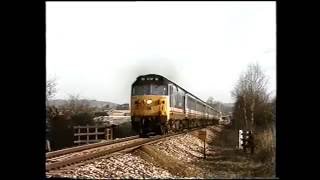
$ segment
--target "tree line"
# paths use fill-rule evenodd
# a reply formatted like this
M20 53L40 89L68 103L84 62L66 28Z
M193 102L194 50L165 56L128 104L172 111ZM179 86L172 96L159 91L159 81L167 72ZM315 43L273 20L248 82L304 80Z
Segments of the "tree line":
M66 103L58 107L50 105L49 101L54 97L57 91L57 84L56 79L48 79L46 85L46 139L50 140L51 148L53 150L55 150L67 147L73 146L73 126L84 125L93 125L97 123L94 120L95 115L95 110L98 110L94 107L90 107L88 102L82 101L80 100L79 95L70 95Z
M210 96L206 102L212 107L220 111L224 114L232 113L233 123L234 127L238 129L248 129L265 128L268 126L274 125L276 118L276 96L271 98L271 93L267 90L268 79L264 72L259 64L249 64L245 72L241 74L234 88L231 92L231 95L234 100L233 108L227 107L221 102L216 100Z
M101 110L110 109L109 105L105 105L104 107L100 108L95 107L91 107L89 101L81 100L79 95L69 95L68 99L63 105L57 106L52 105L48 102L53 98L54 98L57 91L57 84L56 79L47 80L46 95L46 139L50 141L51 149L56 150L64 148L73 146L74 134L73 130L73 126L98 125L103 125L105 122L98 118L96 120L95 117L103 116L107 116L109 114ZM134 131L131 130L131 122L126 122L119 125L113 127L113 138L121 138L129 136L136 135ZM125 107L120 106L121 109Z
M267 88L268 82L268 78L262 70L259 64L249 64L246 71L242 73L237 83L231 93L231 94L235 101L233 109L233 117L235 125L237 129L250 129L254 130L257 128L264 128L269 125L273 125L276 119L275 108L276 110L276 96L271 98L271 94Z
M250 64L245 72L241 74L231 94L234 100L234 104L232 110L232 124L235 129L248 129L255 130L256 128L263 129L274 125L276 120L276 96L271 98L271 93L267 90L268 81L267 77L262 70L259 64ZM49 100L53 98L57 92L56 85L56 79L51 79L47 81L46 102L46 108L47 112L46 121L47 139L51 140L53 146L55 146L55 141L66 141L61 143L56 143L56 149L68 146L72 146L70 138L73 139L73 126L80 125L92 125L98 123L93 120L94 116L99 116L104 114L95 114L97 108L88 106L90 104L79 100L79 95L69 95L68 101L62 106L58 108L49 104ZM224 106L222 102L218 101L215 101L213 97L209 97L207 103L216 109L221 111L225 114L229 113L231 110Z

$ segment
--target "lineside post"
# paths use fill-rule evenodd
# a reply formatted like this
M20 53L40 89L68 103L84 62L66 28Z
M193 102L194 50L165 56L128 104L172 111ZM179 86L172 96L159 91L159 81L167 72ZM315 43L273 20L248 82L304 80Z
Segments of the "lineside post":
M204 155L204 159L206 159L206 151L205 147L206 141L206 137L207 133L206 135L206 130L202 131L199 131L198 136L202 141L203 139L204 145L204 152L203 150Z

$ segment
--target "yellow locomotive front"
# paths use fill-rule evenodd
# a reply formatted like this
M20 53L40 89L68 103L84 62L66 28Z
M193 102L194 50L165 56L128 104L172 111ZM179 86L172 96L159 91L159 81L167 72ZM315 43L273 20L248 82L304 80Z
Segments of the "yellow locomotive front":
M131 99L131 120L133 129L141 135L146 134L153 132L157 134L163 134L167 132L167 122L169 118L169 109L170 111L169 103L168 88L168 84L165 79L160 76L156 75L146 75L144 76L139 76L136 81L132 84Z

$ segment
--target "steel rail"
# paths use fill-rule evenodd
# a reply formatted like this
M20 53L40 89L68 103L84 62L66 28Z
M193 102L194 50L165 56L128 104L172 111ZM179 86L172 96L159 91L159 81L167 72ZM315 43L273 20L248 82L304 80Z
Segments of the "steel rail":
M63 149L46 153L46 158L52 158L58 156L67 154L84 150L89 149L90 149L103 146L114 144L139 138L139 136L131 136L129 137L123 138L109 141L103 142L94 143L86 145L82 145L80 146Z
M147 144L149 144L157 142L166 138L173 137L183 134L189 133L195 131L205 128L206 127L199 127L201 128L196 128L186 131L184 131L172 134L169 134L161 136L157 136L149 138L141 138L145 140L135 142L121 146L109 149L91 153L75 157L72 157L62 161L46 164L46 171L48 171L77 163L95 158L105 155L110 154L128 149L135 149Z

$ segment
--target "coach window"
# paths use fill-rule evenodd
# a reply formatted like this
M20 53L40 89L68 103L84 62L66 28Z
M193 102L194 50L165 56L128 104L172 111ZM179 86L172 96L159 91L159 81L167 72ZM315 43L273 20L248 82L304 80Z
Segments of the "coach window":
M175 103L174 107L175 107L179 108L180 96L178 92L178 89L175 85L174 89Z
M190 102L190 109L193 110L194 110L194 102L192 98L189 98Z
M188 95L187 98L187 108L191 110L191 99Z
M192 97L191 100L191 108L192 110L196 110L196 103L194 99Z
M178 101L177 106L179 108L183 108L184 104L184 91L182 89L178 88L177 87L178 92L177 93L178 97Z
M179 107L180 101L180 95L177 87L174 88L175 92L175 97L176 101L175 102L175 106L173 107L179 108L180 106Z
M198 111L199 107L198 109L198 103L195 99L195 111Z
M175 87L172 85L173 86L169 86L170 90L170 107L175 107L176 101L176 96Z
M201 105L198 100L196 103L196 111L199 111L200 113L201 109Z

